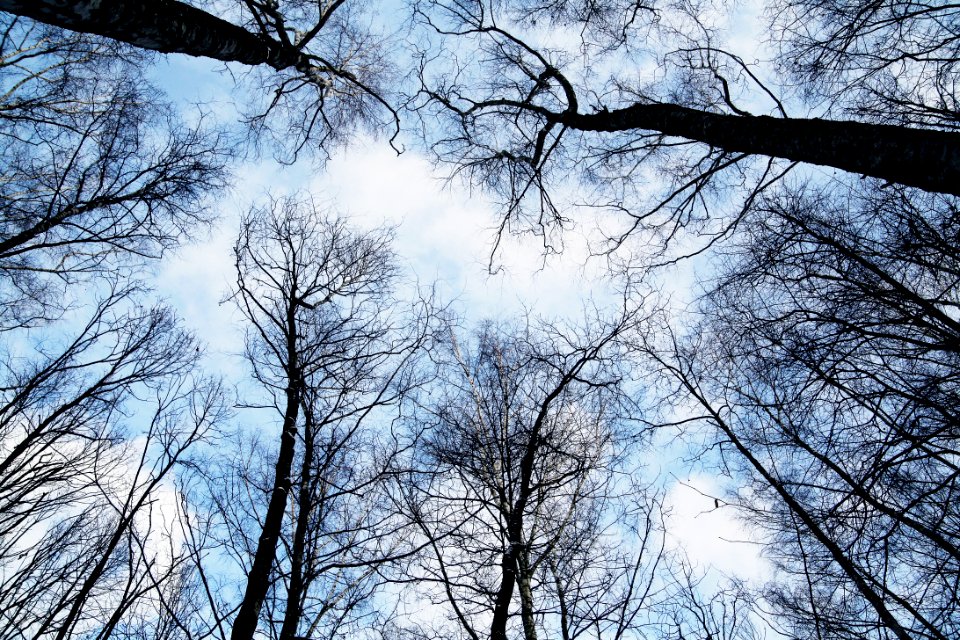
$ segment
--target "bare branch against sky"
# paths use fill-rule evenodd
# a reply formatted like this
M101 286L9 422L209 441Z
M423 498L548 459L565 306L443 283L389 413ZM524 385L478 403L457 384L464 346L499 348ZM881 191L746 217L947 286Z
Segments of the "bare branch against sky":
M960 636L960 414L960 101L960 8L944 2L572 0L226 0L204 3L163 0L0 0L0 639L141 638L597 639L948 639Z

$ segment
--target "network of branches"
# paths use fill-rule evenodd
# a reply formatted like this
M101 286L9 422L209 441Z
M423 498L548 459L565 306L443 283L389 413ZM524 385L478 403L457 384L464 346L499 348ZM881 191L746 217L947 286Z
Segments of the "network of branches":
M414 0L376 5L348 0L226 0L204 6L172 0L0 0L0 640L273 638L658 640L851 639L947 640L960 636L960 329L960 5L919 0L606 0ZM428 288L411 287L391 229L355 227L318 193L265 194L243 205L226 197L234 164L268 152L282 163L323 162L361 131L400 151L428 155L445 174L484 192L497 207L494 246L507 234L534 234L547 254L563 252L565 238L582 233L616 295L578 302L571 317L492 317L474 326ZM231 288L218 303L233 307L243 371L212 375L214 356L148 283L170 255L234 219ZM705 508L740 524L761 570L745 577L694 560L672 527L678 476L715 477ZM213 60L190 68L205 81L234 85L241 127L170 99L148 71L166 54ZM696 274L693 290L676 291L672 280L684 268Z

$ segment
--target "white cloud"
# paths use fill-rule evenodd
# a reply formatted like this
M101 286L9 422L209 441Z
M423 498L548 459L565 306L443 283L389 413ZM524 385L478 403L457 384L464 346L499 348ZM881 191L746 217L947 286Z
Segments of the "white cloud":
M498 220L492 204L480 194L456 183L447 183L422 155L412 152L397 156L386 144L368 141L332 158L323 175L311 182L311 191L329 196L333 205L363 226L395 225L397 229L395 250L423 285L439 280L444 297L457 297L474 319L521 312L525 308L548 315L575 314L587 295L604 296L608 283L599 277L599 262L582 268L587 255L586 243L573 241L562 256L543 262L541 244L535 239L505 238L495 256L496 274L488 273Z
M666 511L667 543L670 548L684 552L694 564L702 568L712 567L729 575L757 583L769 579L772 569L768 562L761 557L757 534L737 517L736 507L724 501L725 491L717 480L705 475L695 475L683 481L676 482L668 491L665 501Z
M235 374L242 365L236 356L243 350L243 325L241 317L232 301L223 302L234 280L234 268L232 260L232 247L236 230L236 213L226 212L212 234L204 240L181 248L171 259L165 259L154 280L157 292L172 305L188 329L196 334L205 346L208 357L208 365L225 375Z

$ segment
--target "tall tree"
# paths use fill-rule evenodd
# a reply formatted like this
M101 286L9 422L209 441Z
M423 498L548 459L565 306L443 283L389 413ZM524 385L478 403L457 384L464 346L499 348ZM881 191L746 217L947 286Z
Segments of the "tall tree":
M956 206L949 198L911 194L891 189L860 202L861 208L843 208L821 191L796 192L764 200L746 224L747 234L704 299L702 332L659 362L707 412L703 418L716 427L719 438L741 454L729 460L735 468L745 469L755 495L745 503L756 521L777 540L770 553L793 579L769 587L768 596L796 634L823 637L949 638L955 635L958 603L954 586L960 567L960 531L953 496L956 490L958 344Z
M168 500L178 468L223 419L222 399L218 385L197 373L200 347L167 307L146 303L144 287L134 280L145 262L162 256L212 220L203 197L223 185L226 155L216 135L182 126L147 82L133 82L137 56L101 39L65 33L11 15L0 20L0 145L7 159L0 194L0 376L0 605L3 609L2 637L108 637L126 627L143 610L162 600L184 565L178 547L165 525L174 516Z
M377 450L368 421L389 419L389 410L417 380L409 366L426 337L424 318L405 315L391 295L396 273L388 232L357 233L342 221L319 212L311 201L287 198L252 212L245 220L235 249L238 281L235 297L249 323L247 355L255 377L281 418L280 441L267 504L248 574L246 592L233 625L233 638L252 638L268 595L270 610L283 621L275 635L286 640L300 636L301 631L334 633L368 594L375 568L399 552L390 539L391 523L376 505L377 488L390 464L391 449Z
M217 385L196 375L197 345L167 309L138 307L130 290L118 290L93 305L91 317L59 348L55 348L59 326L40 333L30 351L14 354L5 348L0 406L0 603L4 612L3 637L108 637L137 603L155 598L179 563L177 549L166 559L157 558L164 543L160 520L174 515L155 507L190 448L207 437L223 418L222 400Z
M425 547L403 578L414 586L409 598L443 607L446 626L437 615L408 621L405 631L418 638L589 638L637 639L647 637L683 638L684 631L694 637L754 638L759 627L754 625L751 601L735 590L708 592L679 553L668 552L656 481L638 472L638 458L646 454L635 431L637 406L628 396L633 313L605 322L595 318L579 330L555 325L484 323L468 343L452 334L434 355L440 367L427 403L412 418L419 437L413 469L403 476L400 510L414 522Z
M578 627L577 613L583 613L570 594L561 606L563 625L544 627L544 602L556 597L555 585L571 585L566 566L583 552L596 561L600 531L616 490L613 475L624 454L620 431L622 367L620 337L630 323L624 318L585 337L561 333L557 327L508 329L490 324L478 331L475 344L461 346L452 331L439 377L436 402L423 408L416 420L423 432L418 469L406 489L407 507L428 546L421 572L412 574L413 580L437 586L461 637L505 639L516 633L533 640L540 634ZM594 575L602 569L591 566L587 571Z
M820 96L808 106L789 87L762 83L763 69L724 49L714 13L703 4L612 2L467 2L439 0L415 3L421 22L436 33L443 54L427 49L420 64L421 89L414 107L444 123L441 135L431 137L437 157L478 183L493 189L502 200L505 228L534 229L543 234L569 218L568 201L600 207L620 216L604 218L604 232L615 248L630 235L644 230L647 254L659 242L685 231L694 236L729 232L731 219L798 162L819 165L931 191L957 195L958 148L955 95L951 98L950 36L956 31L951 7L885 12L862 28L872 42L881 28L890 36L883 44L885 54L905 61L915 55L924 61L910 66L909 79L892 87L864 68L876 101L888 110L824 108ZM804 56L803 39L791 37L806 30L804 6L843 6L855 28L859 4L821 2L773 3L774 8L796 4L791 31L776 28L790 40L783 47ZM855 66L854 56L846 57L841 35L824 41L820 50ZM926 99L925 118L899 117ZM917 84L911 100L902 100L900 85ZM576 193L569 195L571 175L580 178ZM789 66L794 58L784 56L778 62ZM764 26L759 20L750 27L760 32ZM875 54L862 49L863 61Z
M275 139L282 144L284 157L295 156L307 142L337 142L364 123L379 127L398 124L395 108L387 99L392 63L379 38L370 33L359 4L338 0L330 2L262 2L253 0L236 3L227 19L175 0L155 2L10 2L0 6L1 10L74 31L104 36L145 50L182 54L270 69L251 82L252 93L250 120L260 132L280 127ZM239 24L228 21L239 16Z
M203 198L224 186L227 151L217 134L181 124L148 83L134 79L136 62L119 57L114 47L86 36L72 36L9 15L0 20L0 78L6 90L0 99L0 148L8 161L0 191L0 299L3 303L0 319L4 329L54 318L63 310L69 285L122 271L128 274L145 260L158 258L208 225L213 217Z

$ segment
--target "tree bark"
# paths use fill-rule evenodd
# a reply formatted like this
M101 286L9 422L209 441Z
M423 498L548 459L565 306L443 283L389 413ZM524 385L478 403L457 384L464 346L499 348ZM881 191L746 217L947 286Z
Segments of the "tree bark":
M530 498L533 470L540 443L540 433L550 404L567 383L566 379L547 396L533 425L520 465L520 475L517 499L506 515L508 520L507 529L509 546L502 558L502 582L496 598L490 633L491 640L507 640L507 624L509 617L509 606L518 581L529 589L529 576L525 576L520 573L525 567L521 560L525 553L524 528L524 513ZM530 640L529 631L532 627L532 613L526 608L532 597L529 593L521 594L522 613L525 636Z
M623 109L586 114L572 113L557 114L554 119L561 124L580 131L613 132L648 130L705 143L722 150L768 156L830 167L930 191L960 195L960 133L859 122L718 114L671 104L637 104Z
M524 640L537 640L537 635L534 617L534 606L532 586L532 573L530 566L528 550L524 547L517 556L517 581L521 604L521 620L524 633Z
M0 10L27 17L51 25L75 31L100 35L141 48L166 53L177 53L251 65L267 64L278 70L294 66L302 60L300 52L260 34L256 34L206 12L175 0L0 0Z
M490 640L507 640L506 629L509 616L509 606L512 599L516 581L516 571L515 554L511 535L510 547L502 556L501 569L502 573L501 584L498 590L494 606L494 611L491 623Z

